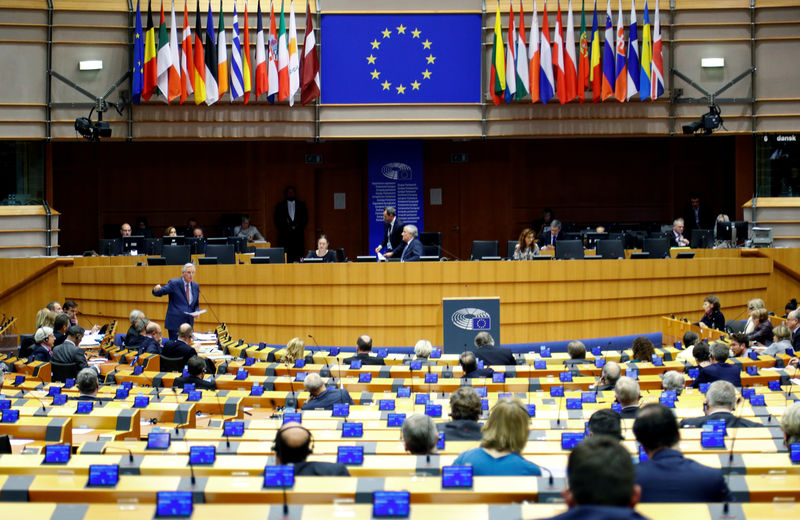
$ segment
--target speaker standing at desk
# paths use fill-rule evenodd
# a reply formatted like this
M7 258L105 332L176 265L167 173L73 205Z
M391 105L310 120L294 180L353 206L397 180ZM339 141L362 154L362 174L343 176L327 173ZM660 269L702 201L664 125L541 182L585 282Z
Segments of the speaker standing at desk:
M179 326L185 323L194 326L194 316L187 313L196 313L199 308L199 285L193 279L197 268L191 263L186 263L182 269L182 276L171 280L164 286L157 284L152 291L153 295L159 297L168 295L169 299L165 321L165 327L168 331L170 340L177 339Z

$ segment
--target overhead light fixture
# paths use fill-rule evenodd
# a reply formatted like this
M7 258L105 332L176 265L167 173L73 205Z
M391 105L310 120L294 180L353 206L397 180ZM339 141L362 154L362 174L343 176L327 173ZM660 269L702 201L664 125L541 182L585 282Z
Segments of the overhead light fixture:
M725 64L725 58L701 58L701 68L724 68Z
M103 66L102 60L85 60L79 62L79 70L84 71L102 70Z

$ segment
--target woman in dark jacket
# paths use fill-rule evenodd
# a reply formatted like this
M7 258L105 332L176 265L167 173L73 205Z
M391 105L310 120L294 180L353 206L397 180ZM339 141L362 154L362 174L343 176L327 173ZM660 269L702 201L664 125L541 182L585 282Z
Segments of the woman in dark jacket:
M704 316L701 319L699 323L701 327L703 326L722 331L724 330L725 320L724 316L720 310L720 303L719 298L711 294L710 296L706 297L703 303Z
M752 320L755 325L755 329L748 335L750 341L754 343L758 343L765 346L770 346L773 342L773 326L769 319L768 311L763 308L752 311L751 316Z

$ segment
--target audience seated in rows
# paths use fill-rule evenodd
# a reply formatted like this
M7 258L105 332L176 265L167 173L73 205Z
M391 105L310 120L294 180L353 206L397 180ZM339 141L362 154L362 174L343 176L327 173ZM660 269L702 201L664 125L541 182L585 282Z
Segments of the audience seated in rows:
M28 363L35 361L37 361L49 363L51 360L53 347L55 339L52 328L45 326L36 330L34 337L34 345L30 352L28 359Z
M745 334L740 332L731 334L730 339L730 343L731 357L737 357L746 358L749 354L750 350L749 345L749 337Z
M421 339L414 345L414 358L404 359L403 364L407 365L414 361L420 361L422 366L437 366L436 362L429 359L433 349L431 342L427 340Z
M721 470L704 466L691 459L685 458L678 448L680 437L678 423L672 410L662 404L655 403L642 406L634 422L633 431L637 441L646 452L648 460L638 464L636 471L636 482L641 488L641 502L713 502L732 501L733 497L726 483Z
M720 380L714 382L709 386L703 406L706 415L702 417L692 418L685 418L680 423L680 427L698 427L702 428L706 422L714 420L724 420L728 428L737 427L759 427L764 425L739 417L737 417L732 413L735 409L738 401L736 389L729 381Z
M652 357L655 353L655 349L653 343L647 338L643 336L640 336L634 339L632 347L632 357L629 363L648 362L652 362Z
M55 339L54 346L61 345L65 341L66 337L67 330L69 325L69 315L62 313L56 315L54 322L53 331Z
M601 376L593 386L590 386L590 389L598 391L614 390L615 387L621 375L622 371L619 363L613 361L609 361L602 367Z
M353 404L353 400L346 389L326 388L319 374L311 372L305 379L303 383L305 390L310 393L310 399L303 405L303 410L313 410L317 409L328 410L333 410L333 404Z
M138 347L138 354L140 355L148 353L160 355L162 352L162 329L156 322L150 321L145 328L145 334Z
M626 376L621 376L617 382L614 389L616 402L618 402L622 408L619 415L624 419L634 418L638 411L638 404L641 397L639 383L635 380Z
M130 326L124 339L124 343L126 346L133 345L132 341L137 341L135 338L140 335L141 331L137 331L135 325L137 321L141 319L146 318L145 314L141 310L135 309L130 312L129 316Z
M53 349L52 361L57 363L66 364L75 364L79 370L89 367L86 355L82 349L78 346L82 339L85 331L81 326L73 325L67 331L64 342Z
M107 400L97 396L98 392L99 384L97 372L91 368L84 368L77 373L75 383L80 395L76 399L80 401L105 401Z
M306 461L307 457L312 454L312 435L310 431L297 422L288 422L283 424L276 434L272 448L276 457L276 464L281 465L290 464L294 466L295 475L302 476L350 476L349 472L343 464L317 461Z
M216 382L212 380L206 381L203 377L206 367L206 361L199 356L195 355L188 360L187 365L188 376L180 376L174 380L173 385L183 389L185 384L194 384L196 390L216 390Z
M492 409L489 417L483 428L483 435L480 446L460 454L455 460L454 465L472 465L475 475L515 476L530 475L537 476L542 474L537 465L525 459L521 453L527 443L529 431L530 417L527 409L520 399L503 398L498 401Z
M414 455L428 455L435 452L438 440L438 434L436 426L432 418L427 415L416 413L407 417L404 421L401 428L401 434L406 451Z
M313 354L305 355L304 341L298 337L294 337L286 344L286 351L281 360L281 362L289 366L294 366L296 360L303 359L308 365L313 363Z
M685 333L682 340L683 350L676 355L676 361L686 364L695 364L696 361L693 352L694 349L700 340L699 335L695 332L690 330Z
M362 362L362 366L367 365L384 365L384 359L369 355L371 354L373 344L372 339L369 335L361 335L357 341L357 348L355 356L344 359L344 364L349 364L354 360L359 360Z
M661 375L662 383L662 389L665 391L674 391L677 395L681 395L686 383L685 375L682 373L674 370L670 370Z
M485 366L498 365L503 366L516 365L516 361L510 348L504 347L496 346L493 337L487 332L479 332L474 339L474 344L477 349L476 353L476 357L484 362Z
M161 350L161 355L168 358L182 358L185 365L193 357L197 355L197 351L189 344L192 342L193 330L192 326L187 323L183 323L178 330L178 336L176 340L168 341Z
M575 340L567 344L567 352L570 358L562 363L575 372L579 372L580 365L587 364L593 364L593 362L586 359L586 346L580 341Z
M728 381L735 386L741 387L741 367L737 364L730 364L726 363L729 355L729 349L727 345L721 342L715 342L710 349L711 361L713 362L707 366L701 368L698 377L693 380L692 387L699 388L700 383L711 383L718 380L723 380Z
M464 351L459 357L459 363L463 372L463 378L467 379L492 377L493 369L487 367L480 369L478 367L477 358L475 353L470 351Z
M447 441L468 440L482 440L481 425L478 421L482 413L481 400L476 390L470 386L465 386L459 388L450 395L450 422L436 424L438 431L443 432Z
M769 314L766 308L760 308L752 311L751 316L755 328L749 334L749 338L751 342L760 344L766 346L770 346L773 341L773 326L769 318Z
M773 343L762 352L761 355L774 356L781 354L787 353L787 350L794 354L794 349L791 340L792 334L789 328L784 325L779 325L773 329Z
M130 334L130 329L125 341L125 347L132 350L134 349L139 350L142 343L146 336L146 328L150 322L148 318L143 317L136 320L136 321L131 328L134 334Z

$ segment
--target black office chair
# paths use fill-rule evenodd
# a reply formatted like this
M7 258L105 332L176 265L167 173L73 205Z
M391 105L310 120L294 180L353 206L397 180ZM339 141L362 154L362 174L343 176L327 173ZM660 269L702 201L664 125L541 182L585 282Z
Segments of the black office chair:
M670 248L669 239L665 237L660 238L645 238L644 241L642 251L650 254L650 258L669 258Z
M145 247L144 254L151 256L161 256L162 252L162 240L159 238L145 238Z
M184 362L183 358L171 358L160 355L160 372L182 372L183 369L186 363Z
M235 254L233 245L224 245L208 244L206 250L206 256L211 257L217 257L217 264L226 264L231 265L235 264Z
M518 241L516 240L508 240L507 245L507 251L506 258L510 260L514 258L514 254Z
M436 245L423 245L423 256L430 257L440 257L440 246Z
M255 253L255 257L268 257L271 264L282 264L286 263L285 256L284 248L280 247L274 247L276 248L269 247L271 248L256 248Z
M419 235L419 239L423 245L436 245L441 246L442 242L442 237L441 232L421 232Z
M190 246L188 245L164 245L162 248L162 253L167 265L183 265L191 261Z
M479 260L485 257L499 257L498 253L499 245L497 240L492 241L488 240L473 240L470 256L470 260Z
M561 239L563 240L557 240L555 244L555 259L583 259L584 255L583 244L582 240L577 239L571 240Z
M52 381L57 382L65 383L68 378L74 379L78 373L78 365L75 363L62 364L51 360L51 377Z
M12 450L9 437L6 433L0 436L0 454L12 454Z
M339 248L337 249L336 250L337 262L342 263L346 262L347 260L344 248Z
M600 256L604 259L612 259L625 258L625 252L623 242L622 240L598 240L596 243L596 255Z

